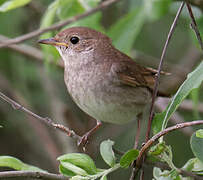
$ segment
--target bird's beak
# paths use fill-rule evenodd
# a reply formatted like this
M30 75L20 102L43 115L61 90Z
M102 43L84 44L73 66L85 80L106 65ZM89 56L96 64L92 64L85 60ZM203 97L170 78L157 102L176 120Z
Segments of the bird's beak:
M67 46L69 45L64 42L60 42L53 38L48 38L50 39L42 39L38 41L38 43L50 45L57 46L64 46L69 47Z

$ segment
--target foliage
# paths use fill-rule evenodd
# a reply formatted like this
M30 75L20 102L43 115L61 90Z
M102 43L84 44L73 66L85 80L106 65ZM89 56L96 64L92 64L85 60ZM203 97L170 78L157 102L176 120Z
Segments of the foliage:
M169 0L152 0L136 1L132 0L128 2L132 5L127 10L120 5L115 6L122 12L126 11L115 19L107 26L103 21L104 12L97 12L71 24L63 28L74 26L86 26L91 27L106 34L112 38L112 43L123 52L131 56L133 51L136 46L136 42L142 41L144 28L147 24L159 23L161 19L174 13L173 12L176 6L176 2ZM81 179L94 179L107 180L107 175L119 169L125 171L137 158L140 152L138 149L129 149L120 157L116 156L113 149L114 141L106 140L100 144L100 153L103 160L109 168L103 169L97 167L94 159L83 153L71 153L65 154L57 158L59 162L59 172L65 176L71 177L72 180ZM187 98L192 100L195 108L194 113L195 117L202 117L198 112L197 107L201 97L201 86L203 79L203 62L201 62L194 70L188 74L187 78L181 85L173 97L164 111L155 115L152 126L154 135L167 128L170 117L177 111L183 101ZM45 28L50 26L55 23L85 12L99 4L99 0L59 0L47 1L48 7L40 20L40 28ZM182 179L187 180L191 179L180 174L180 169L176 167L172 146L168 145L163 137L159 139L159 143L151 147L147 154L147 159L151 162L165 162L171 170L162 170L157 167L153 167L153 178L157 180L161 180ZM185 159L185 163L181 169L191 172L197 175L203 176L203 130L199 129L190 138L190 146L195 158ZM40 171L44 171L39 168L24 163L18 159L10 156L0 156L0 167L8 167L19 171L23 170ZM29 0L0 0L0 11L2 14L10 11L26 5L32 1ZM55 48L48 46L41 46L46 63L53 61L57 62L60 57ZM22 72L26 72L32 80L33 74L28 67L24 68L21 66L18 72L22 73L22 77L25 78ZM47 38L55 36L56 32L49 32L41 35L41 38ZM36 92L41 90L33 86L39 81L35 80L26 87L18 87L26 89L30 86L37 89ZM200 26L200 32L202 32L202 14L197 21ZM42 99L38 96L33 98L33 102ZM149 51L153 51L155 47L151 47ZM13 69L18 67L12 65ZM153 35L149 38L154 39ZM194 38L192 34L191 32L191 37ZM187 18L186 22L189 24ZM196 41L193 42L197 45ZM9 31L13 29L12 27Z
M152 125L155 134L166 128L168 121L172 114L173 114L180 104L187 96L192 90L198 88L201 84L203 80L203 61L193 72L189 73L187 78L183 84L182 84L177 92L172 99L165 111L161 113L156 115L153 122L154 124Z
M18 159L10 156L0 156L0 167L7 167L17 170L21 171L19 170L26 171L24 170L29 171L27 170L31 171L35 171L37 172L44 171L37 167L29 165L24 163Z
M17 8L25 5L29 3L31 0L5 0L1 2L0 0L0 12L4 12Z

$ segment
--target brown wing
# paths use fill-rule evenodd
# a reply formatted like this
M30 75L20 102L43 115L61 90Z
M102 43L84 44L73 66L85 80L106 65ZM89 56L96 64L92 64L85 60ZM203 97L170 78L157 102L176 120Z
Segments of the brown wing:
M126 62L115 63L113 64L115 72L117 73L117 77L118 77L121 83L131 86L136 87L146 87L150 89L151 91L154 87L155 79L156 72L157 74L157 70L150 68L146 68L139 65L133 61L127 61L129 62L124 61ZM162 93L160 91L159 95L164 96L169 96ZM169 73L161 72L161 74L167 74Z
M120 81L125 84L135 87L140 86L150 87L151 88L154 84L155 79L154 79L156 73L150 69L143 67L139 65L132 61L133 62L127 61L129 62L124 61L126 62L115 63L112 65L114 70L116 73Z

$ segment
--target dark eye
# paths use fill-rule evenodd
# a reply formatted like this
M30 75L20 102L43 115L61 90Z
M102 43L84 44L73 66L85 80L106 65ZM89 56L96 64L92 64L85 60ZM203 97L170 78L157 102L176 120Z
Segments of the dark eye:
M79 38L75 36L74 36L70 38L71 43L73 44L77 44L79 42Z

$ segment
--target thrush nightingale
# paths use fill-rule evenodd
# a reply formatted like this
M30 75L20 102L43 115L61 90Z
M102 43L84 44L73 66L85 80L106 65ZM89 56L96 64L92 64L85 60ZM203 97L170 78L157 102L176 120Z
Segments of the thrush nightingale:
M121 124L126 123L134 119L138 114L142 113L146 106L151 101L152 91L155 81L155 75L157 71L151 68L147 68L137 64L130 57L116 49L112 44L111 39L102 33L86 27L72 27L58 33L54 38L39 40L39 43L52 45L56 47L62 58L65 66L64 79L69 93L76 104L85 112L94 118L99 121ZM94 130L101 124L98 122Z

